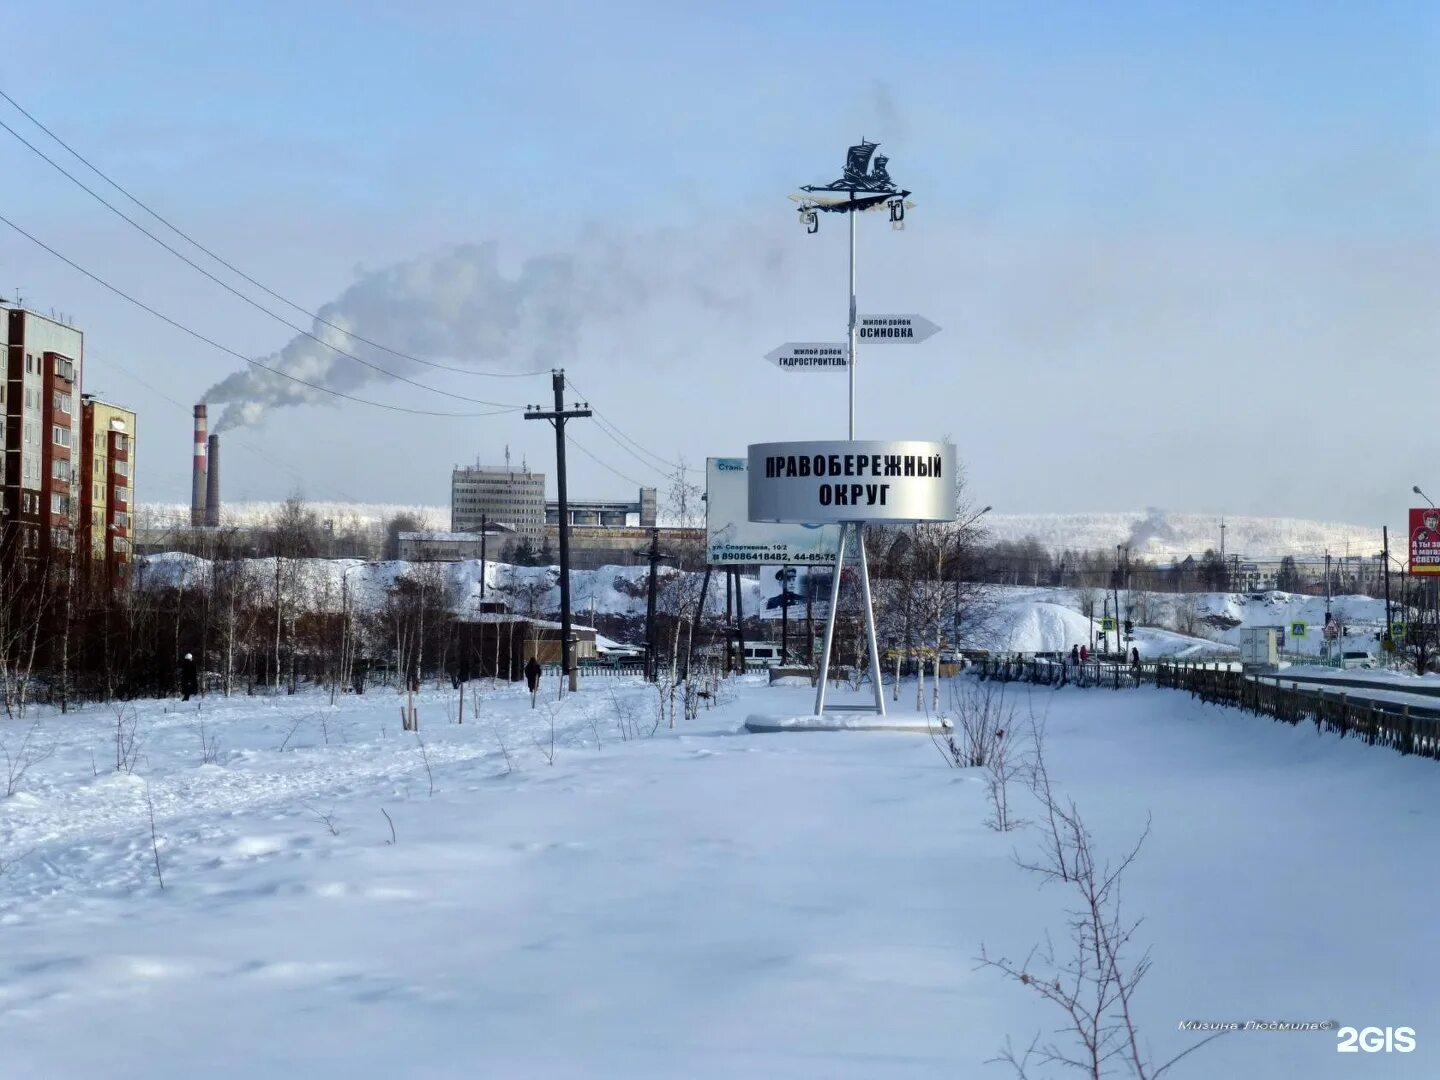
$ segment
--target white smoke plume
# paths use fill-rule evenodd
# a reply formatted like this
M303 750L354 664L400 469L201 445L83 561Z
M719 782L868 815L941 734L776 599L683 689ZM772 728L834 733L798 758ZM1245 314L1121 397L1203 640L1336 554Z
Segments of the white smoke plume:
M510 276L503 270L495 243L461 245L363 274L336 299L321 308L311 334L383 370L367 367L302 334L260 362L308 382L349 394L397 375L432 384L445 375L351 336L343 330L409 355L452 366L495 371L524 371L562 366L575 355L579 332L592 320L619 317L666 297L713 307L743 306L747 301L702 258L689 259L680 237L658 234L637 242L590 236L574 252L528 259ZM202 400L227 406L211 430L219 432L260 422L272 408L334 402L333 396L250 365L210 387ZM758 288L783 270L783 260L756 244L759 274L740 276ZM476 398L507 400L505 382L497 381L466 392ZM437 411L483 410L483 406L435 397Z

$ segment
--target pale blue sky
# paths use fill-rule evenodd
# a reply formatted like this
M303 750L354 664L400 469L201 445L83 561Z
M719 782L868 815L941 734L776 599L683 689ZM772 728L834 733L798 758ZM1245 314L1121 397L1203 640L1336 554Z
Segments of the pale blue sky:
M588 313L562 363L616 425L666 459L738 454L751 441L843 435L844 377L781 374L761 358L783 340L839 340L845 315L842 222L805 237L784 195L836 173L849 141L876 139L917 204L904 234L862 220L861 310L923 312L945 329L925 347L862 353L860 435L955 438L979 502L1014 511L1161 507L1371 521L1390 514L1435 464L1440 216L1440 8L1429 4L850 4L798 6L746 4L47 4L13 26L0 86L121 182L259 279L313 308L341 294L358 273L462 243L498 242L502 263L604 246L634 278L607 280L615 314ZM226 446L227 495L280 498L298 483L311 497L444 503L451 463L513 451L552 472L549 428L508 417L479 421L418 419L352 406L282 410ZM183 501L188 490L188 414L110 367L110 359L186 405L235 368L231 360L130 309L0 226L0 293L73 314L88 336L88 387L141 410L142 499ZM6 215L93 270L250 356L274 353L293 336L155 248L0 131L0 198ZM549 382L408 374L466 395L525 403L546 394ZM575 432L591 450L637 482L660 480L593 427ZM578 456L576 494L620 495L632 485ZM354 392L421 407L455 408L433 394L371 381ZM288 472L247 451L247 441L292 464ZM32 128L0 101L0 118L30 136Z

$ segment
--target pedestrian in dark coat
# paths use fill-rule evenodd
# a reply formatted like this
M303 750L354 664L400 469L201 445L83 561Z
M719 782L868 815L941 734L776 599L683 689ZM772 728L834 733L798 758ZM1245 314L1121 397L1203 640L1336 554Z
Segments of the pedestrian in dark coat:
M532 709L536 703L542 670L536 658L532 656L527 662L524 669L527 685L532 697Z
M1080 650L1078 645L1072 645L1071 656L1071 663L1077 665L1080 661Z
M186 653L181 664L180 686L184 701L188 701L191 696L198 693L198 671L192 654Z
M1141 665L1141 661L1140 655L1138 651L1138 647L1134 647L1132 650L1132 665L1137 668Z

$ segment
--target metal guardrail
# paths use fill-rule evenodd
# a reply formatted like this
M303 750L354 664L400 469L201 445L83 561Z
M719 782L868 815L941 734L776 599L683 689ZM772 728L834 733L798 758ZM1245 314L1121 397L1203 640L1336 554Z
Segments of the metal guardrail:
M1219 666L1156 661L1127 665L1105 661L1089 661L1078 664L1065 660L1015 658L983 661L975 665L981 678L1055 685L1101 686L1119 689L1151 681L1158 687L1184 690L1206 702L1243 709L1294 725L1306 720L1315 724L1316 730L1355 736L1370 745L1385 745L1401 752L1440 760L1440 709L1379 700L1321 688L1302 689L1284 676L1257 676ZM1403 693L1413 692L1402 685L1333 679L1321 675L1305 681ZM1425 691L1426 695L1440 696L1439 687Z

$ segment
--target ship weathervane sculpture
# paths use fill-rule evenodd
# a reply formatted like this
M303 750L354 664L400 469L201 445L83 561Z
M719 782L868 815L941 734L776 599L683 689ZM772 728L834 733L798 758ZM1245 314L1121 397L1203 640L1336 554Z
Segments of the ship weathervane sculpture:
M874 154L879 144L863 139L860 143L849 147L841 178L828 184L802 186L800 190L807 194L791 196L800 203L799 212L808 232L818 232L818 212L856 212L876 209L883 204L889 206L891 223L897 228L902 228L909 190L899 189L888 172L888 157ZM829 198L815 193L842 193L846 198Z

